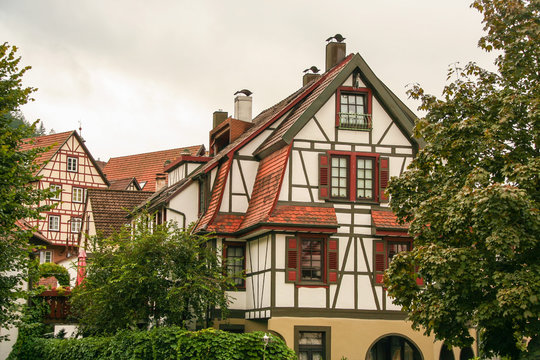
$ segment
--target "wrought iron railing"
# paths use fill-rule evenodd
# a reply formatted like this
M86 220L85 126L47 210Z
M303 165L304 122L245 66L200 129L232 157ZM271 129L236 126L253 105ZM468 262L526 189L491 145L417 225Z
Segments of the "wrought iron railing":
M339 113L340 122L339 123L339 128L349 130L370 130L372 127L371 114L347 113Z

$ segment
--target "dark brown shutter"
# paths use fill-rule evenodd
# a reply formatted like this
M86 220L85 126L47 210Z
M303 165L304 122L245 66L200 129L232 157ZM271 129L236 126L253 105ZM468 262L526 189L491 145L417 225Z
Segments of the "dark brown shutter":
M338 261L338 247L339 243L337 239L329 239L328 242L327 252L328 264L328 283L337 283L338 275L338 270L339 266Z
M388 196L384 193L388 185L389 177L389 158L387 157L380 157L379 162L379 202L384 203L384 202L388 202Z
M299 239L292 237L287 238L287 255L286 262L287 260L286 269L287 274L286 277L286 282L296 282L298 277L298 245Z
M374 241L374 266L373 264L375 283L378 284L383 284L383 274L386 268L386 257L385 244L383 240L378 241Z
M329 198L329 191L330 173L329 158L328 154L319 154L319 199L321 200Z

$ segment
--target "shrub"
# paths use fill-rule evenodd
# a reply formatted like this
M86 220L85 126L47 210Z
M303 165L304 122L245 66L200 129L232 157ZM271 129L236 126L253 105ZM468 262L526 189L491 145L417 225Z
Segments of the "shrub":
M297 359L294 353L280 338L273 338L265 349L262 338L265 333L259 332L240 334L235 334L213 329L207 329L195 332L191 332L178 327L158 327L148 331L122 331L111 337L88 337L80 339L48 339L33 337L27 337L9 356L9 360L41 359L46 360L152 360L207 360L212 359L249 360L262 359L263 355L268 360L288 360Z
M60 265L53 263L44 263L39 265L39 278L45 278L53 276L57 279L59 285L64 286L70 286L70 278L68 270L64 267Z

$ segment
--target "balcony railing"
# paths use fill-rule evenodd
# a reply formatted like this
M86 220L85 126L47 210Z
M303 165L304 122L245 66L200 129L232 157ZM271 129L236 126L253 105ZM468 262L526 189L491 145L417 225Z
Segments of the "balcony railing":
M340 122L339 123L339 128L347 130L371 130L372 126L371 118L371 114L347 113L339 113Z

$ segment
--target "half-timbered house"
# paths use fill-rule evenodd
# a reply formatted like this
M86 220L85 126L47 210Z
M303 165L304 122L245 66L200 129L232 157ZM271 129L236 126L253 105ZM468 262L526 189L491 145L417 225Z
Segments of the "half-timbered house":
M87 191L92 188L105 188L109 185L104 175L85 145L84 141L75 130L23 140L22 150L38 147L48 148L35 161L40 165L37 174L41 179L34 184L40 189L51 188L58 190L58 194L45 201L48 204L56 204L55 208L43 214L41 219L28 219L29 223L36 228L48 244L44 249L40 250L40 262L54 262L64 265L70 271L71 279L75 280L78 249L78 242Z
M304 86L274 106L251 118L251 96L239 95L235 100L235 115L229 119L222 111L214 113L214 127L210 133L210 157L185 159L168 170L179 171L178 176L169 176L168 186L154 195L147 204L164 219L177 221L181 224L195 222L194 231L215 234L215 246L222 254L225 268L237 278L229 319L216 321L220 328L238 331L264 330L279 334L299 355L300 359L398 359L437 359L447 353L439 342L411 329L402 311L392 303L382 283L383 272L396 253L409 250L413 244L405 225L398 224L388 205L388 196L385 192L389 178L402 173L422 146L422 140L412 137L415 115L375 74L359 54L346 55L344 42L330 42L326 49L326 71L322 75L311 73L304 75ZM459 359L459 348L453 351Z

